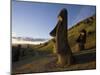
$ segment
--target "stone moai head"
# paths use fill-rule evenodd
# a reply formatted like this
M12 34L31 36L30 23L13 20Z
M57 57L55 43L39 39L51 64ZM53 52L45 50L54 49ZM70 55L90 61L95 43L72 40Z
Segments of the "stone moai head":
M58 25L60 24L64 25L67 30L67 11L64 7L60 12L58 16L58 20L57 24L54 29L50 32L50 34L52 37L56 37L56 33Z
M54 37L55 41L54 45L55 49L55 53L56 53L58 58L57 63L58 64L63 65L61 66L68 64L66 65L70 65L72 62L72 54L71 49L68 42L68 36L67 38L68 35L67 30L67 26L68 18L67 20L68 15L67 11L65 8L61 10L58 16L58 21L56 26L55 27L50 33L51 36Z
M65 45L66 47L67 43L67 10L65 8L61 10L58 16L58 21L56 26L55 27L50 33L51 36L54 37L55 42L52 43L54 43L54 47L55 47L57 53L60 51L58 50L62 50ZM62 44L62 45L61 46L61 44Z

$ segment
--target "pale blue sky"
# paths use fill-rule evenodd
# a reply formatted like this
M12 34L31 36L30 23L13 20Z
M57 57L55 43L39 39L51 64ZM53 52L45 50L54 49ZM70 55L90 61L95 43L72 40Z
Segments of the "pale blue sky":
M40 38L50 38L50 34L49 36L50 31L54 28L57 22L57 16L62 8L66 8L68 11L68 27L70 27L74 25L78 22L90 16L91 16L96 13L96 7L94 6L79 5L63 4L56 4L44 3L28 2L24 2L12 1L12 32L16 34L18 36L25 37Z

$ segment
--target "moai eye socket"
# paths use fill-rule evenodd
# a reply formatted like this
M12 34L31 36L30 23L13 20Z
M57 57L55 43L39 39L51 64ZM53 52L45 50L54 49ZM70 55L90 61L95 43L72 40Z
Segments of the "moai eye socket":
M58 20L61 21L63 21L63 18L60 16L58 16Z

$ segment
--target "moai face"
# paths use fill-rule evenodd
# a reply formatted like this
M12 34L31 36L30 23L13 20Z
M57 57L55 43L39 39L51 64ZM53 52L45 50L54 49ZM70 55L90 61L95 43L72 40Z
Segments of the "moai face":
M50 34L52 37L56 37L56 34L58 25L62 24L62 27L64 24L64 28L67 28L67 10L66 9L62 9L58 16L58 21L55 27L50 33Z

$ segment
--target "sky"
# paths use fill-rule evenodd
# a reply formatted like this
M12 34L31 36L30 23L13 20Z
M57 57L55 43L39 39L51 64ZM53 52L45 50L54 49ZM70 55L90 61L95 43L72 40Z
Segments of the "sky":
M86 18L91 16L95 14L96 12L96 8L95 6L81 5L64 4L60 4L48 3L44 3L28 2L23 2L12 0L12 35L15 36L25 37L38 38L43 38L48 39L46 38L51 38L51 36L49 34L56 25L57 23L57 17L59 13L62 10L60 9L66 8L68 12L68 28L72 27L74 25L82 20L86 19Z

